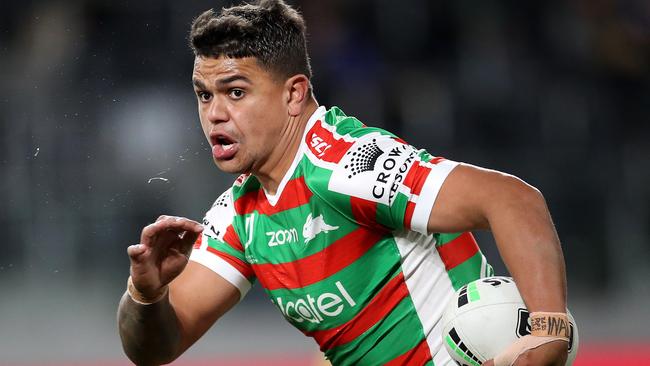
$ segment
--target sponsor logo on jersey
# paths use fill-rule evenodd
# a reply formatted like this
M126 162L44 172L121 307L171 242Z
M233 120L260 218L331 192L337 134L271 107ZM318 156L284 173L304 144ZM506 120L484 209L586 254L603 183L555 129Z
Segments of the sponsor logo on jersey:
M326 292L319 295L308 294L304 297L298 298L292 301L286 301L281 297L276 297L275 302L285 317L290 320L297 323L308 322L319 324L327 317L335 317L342 313L346 306L354 307L357 304L347 291L341 282L337 281L335 284L336 289L331 292Z
M310 213L307 218L305 223L303 227L303 232L302 232L305 244L306 244L313 239L320 233L325 232L336 230L340 227L336 226L333 226L326 223L322 215L317 216L314 218L312 218L312 214Z
M385 204L390 204L397 193L407 174L409 169L414 164L418 152L410 145L406 145L387 136L380 136L373 139L349 150L340 163L341 167L334 170L330 180L328 188L334 191Z
M222 216L226 216L231 215L230 208L232 200L232 193L230 189L220 195L216 201L213 204L211 208L206 214L202 221L204 229L203 234L213 239L219 240L223 240L223 236L225 233L227 225L224 228Z
M230 190L229 190L225 192L213 203L212 208L219 207L223 208L227 208L232 199L231 192Z
M321 160L332 163L338 163L346 152L353 144L353 142L349 142L334 136L333 132L324 127L321 120L315 122L311 129L307 133L305 137L305 143L311 152L315 156Z
M400 145L394 148L388 153L388 157L383 162L382 167L383 169L378 174L372 190L373 197L379 200L383 199L388 191L388 202L391 203L399 188L399 186L405 178L409 168L413 164L416 154L411 148L410 153L406 156L407 145ZM404 155L406 158L398 166L398 159L402 159Z
M349 151L345 154L352 156L349 163L343 167L349 172L348 177L349 179L358 174L370 171L374 171L377 160L384 152L379 147L376 142L375 138L369 143L367 143L359 147L354 151Z
M311 138L309 145L312 150L317 157L322 157L325 153L326 151L332 147L332 145L326 142L319 136L315 133L312 133Z
M203 234L204 234L209 237L215 239L219 238L220 232L220 231L216 229L216 227L209 222L207 218L203 218L203 225L204 229Z
M270 247L287 244L298 242L298 231L294 228L289 229L282 229L280 230L267 232L265 233L268 238L268 246Z

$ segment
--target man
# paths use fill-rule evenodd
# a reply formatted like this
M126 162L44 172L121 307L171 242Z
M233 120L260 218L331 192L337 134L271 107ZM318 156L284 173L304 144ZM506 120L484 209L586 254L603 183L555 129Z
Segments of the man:
M541 192L512 176L439 158L414 148L387 131L366 126L336 108L319 107L312 93L304 23L300 14L279 0L202 13L193 23L190 38L195 57L193 77L201 124L218 168L226 172L242 174L207 212L203 225L184 218L163 216L143 229L140 244L128 247L132 273L117 313L124 351L136 364L149 365L168 363L177 358L243 297L256 279L286 319L308 336L313 337L334 365L424 364L453 365L442 344L440 317L454 290L471 280L490 274L490 269L468 230L491 228L502 256L531 312L564 320L566 309L566 291L563 255ZM567 355L567 341L560 335L523 337L496 359L496 364L562 365ZM458 236L439 233L467 232Z

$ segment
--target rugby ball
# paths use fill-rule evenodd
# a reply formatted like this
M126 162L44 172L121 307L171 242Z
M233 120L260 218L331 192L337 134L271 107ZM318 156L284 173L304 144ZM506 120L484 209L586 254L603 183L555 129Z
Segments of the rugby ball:
M458 365L467 366L479 366L487 360L493 358L515 340L530 333L529 314L514 281L511 277L495 276L473 281L462 287L456 292L447 306L442 318L443 330L443 342L448 352ZM570 330L569 351L566 365L572 365L578 351L578 329L571 313L567 310Z

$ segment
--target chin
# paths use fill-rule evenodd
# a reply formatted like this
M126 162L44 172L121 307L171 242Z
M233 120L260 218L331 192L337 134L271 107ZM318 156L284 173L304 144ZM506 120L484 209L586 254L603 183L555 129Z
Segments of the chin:
M226 173L233 174L242 174L247 172L248 170L236 162L235 163L234 159L230 160L222 161L224 160L218 160L214 159L215 164L218 168L220 170Z

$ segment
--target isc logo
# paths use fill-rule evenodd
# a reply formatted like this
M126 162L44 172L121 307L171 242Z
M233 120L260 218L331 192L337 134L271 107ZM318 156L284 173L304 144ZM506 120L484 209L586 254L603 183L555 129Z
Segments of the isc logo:
M285 244L298 242L298 231L294 228L289 229L284 229L273 232L267 232L265 233L268 238L268 246L271 247Z
M312 133L310 144L310 146L314 152L316 156L320 157L324 155L326 150L330 149L333 146L323 140L323 138L319 137L316 133Z

